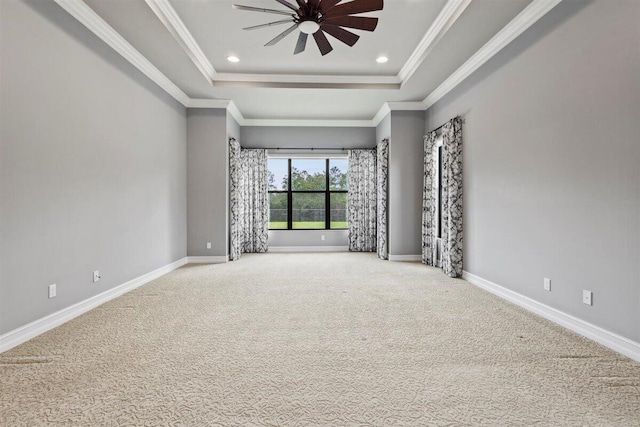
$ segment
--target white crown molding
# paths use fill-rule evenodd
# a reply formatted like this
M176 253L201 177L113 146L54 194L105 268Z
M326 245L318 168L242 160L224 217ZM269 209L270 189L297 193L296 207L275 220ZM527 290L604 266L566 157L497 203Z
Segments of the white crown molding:
M189 101L189 97L128 42L95 12L81 0L55 0L55 2L80 22L143 73L169 94L182 104L186 106Z
M404 85L424 61L431 51L448 31L462 14L472 0L448 0L447 2L414 51L403 66L398 74L398 77Z
M152 281L188 263L186 258L181 259L115 287L89 298L34 321L0 336L0 353L8 350L58 326L63 324L94 308L128 292Z
M208 59L173 7L171 5L168 0L145 0L148 5L186 53L200 71L207 79L210 83L215 78L216 72L213 66Z
M419 110L425 111L427 107L423 102L419 101L411 101L407 102L388 102L386 103L390 111L421 111Z
M386 102L371 120L301 120L245 119L233 101L213 99L191 99L177 86L81 0L55 0L59 5L180 103L188 108L225 108L243 126L341 127L376 127L391 110L426 110L449 92L554 7L563 0L534 0L506 26L421 102ZM431 49L458 18L471 0L449 0L421 42L403 68L406 79L396 76L326 76L243 74L216 73L189 32L167 0L145 0L185 49L189 49L193 59L206 77L213 72L215 78L209 81L214 85L242 84L252 87L377 88L399 88L419 64L427 56Z
M425 111L427 108L426 104L420 101L415 102L388 102L384 103L376 115L372 118L371 122L373 127L378 126L383 119L392 111Z
M227 109L232 101L228 100L218 99L197 99L191 98L186 106L186 107L191 108L216 108Z
M237 121L239 125L243 126L246 121L242 114L233 101L229 100L217 99L190 99L190 100L187 106L189 108L200 109L225 109Z
M265 127L375 127L371 120L303 120L305 119L297 120L260 119L244 119L242 123L238 122L242 126Z
M233 73L217 73L211 84L217 87L277 88L349 89L400 89L401 85L400 79L396 76L346 75L302 75L280 74L255 74Z
M259 83L263 82L272 83L315 83L338 84L352 84L373 85L377 84L388 85L398 85L402 82L395 76L357 75L309 75L277 74L255 74L233 73L217 73L216 80L220 82L229 81L236 81L252 83Z
M209 108L214 109L226 109L238 123L241 126L268 127L374 127L372 120L306 120L302 119L298 120L262 119L246 119L239 110L234 102L230 100L212 99L191 99L186 107L190 108L205 109Z
M233 101L230 101L230 102L227 108L227 112L231 114L232 116L241 127L245 121L245 119L240 111L236 105Z
M285 75L263 74L227 73L217 73L210 62L177 13L168 0L145 0L148 5L205 77L210 84L217 86L274 88L319 88L366 89L399 89L408 80L429 54L432 49L453 25L472 0L448 0L434 22L429 28L419 44L407 60L397 75L391 76L349 75Z
M391 111L390 106L389 108L389 103L384 103L376 114L372 119L372 126L377 127L380 123Z
M609 331L568 314L501 286L468 272L463 270L462 278L472 284L540 316L547 319L576 333L599 343L640 363L640 344L629 339Z
M423 101L428 109L463 81L537 21L563 0L533 0L530 4L472 56L459 68L453 73L430 94Z

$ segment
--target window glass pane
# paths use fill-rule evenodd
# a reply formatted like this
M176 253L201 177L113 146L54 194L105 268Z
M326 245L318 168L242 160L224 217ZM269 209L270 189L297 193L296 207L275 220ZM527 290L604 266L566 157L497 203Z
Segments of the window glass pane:
M288 190L288 159L270 158L268 160L268 190Z
M348 190L347 174L348 168L348 159L330 159L329 175L330 179L330 190Z
M347 203L348 193L332 193L330 196L330 229L343 229L347 228Z
M293 229L325 229L325 193L292 193L292 203Z
M292 190L302 190L300 191L310 190L312 191L325 190L326 186L326 159L292 159Z
M269 193L269 229L287 229L287 193Z

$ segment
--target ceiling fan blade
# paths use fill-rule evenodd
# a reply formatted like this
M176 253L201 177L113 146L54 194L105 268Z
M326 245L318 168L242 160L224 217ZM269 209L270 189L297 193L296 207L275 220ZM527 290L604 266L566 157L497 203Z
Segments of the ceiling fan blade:
M354 46L358 40L360 36L353 33L338 26L323 23L321 26L322 30L327 33L334 37L340 41L350 46Z
M333 8L325 14L325 18L357 14L381 10L383 9L383 0L354 0L349 2L338 5Z
M292 22L292 19L288 19L284 20L276 21L264 24L253 26L243 28L243 30L251 30L268 27Z
M327 13L328 11L342 1L343 0L322 0L320 6L320 8L323 14Z
M301 32L300 32L298 40L294 51L294 55L300 53L304 51L306 47L307 37L308 39L308 34Z
M240 10L253 11L277 14L289 16L296 16L286 11L282 11L278 10L261 8L256 7L248 6L233 4L233 8Z
M293 24L293 25L283 32L267 43L265 46L272 46L276 44L297 28L297 24Z
M297 12L298 8L297 8L293 5L287 1L285 0L275 0L279 3Z
M297 3L300 9L298 10L302 10L306 11L309 7L307 3L303 0L296 0Z
M363 17L347 16L343 16L337 17L327 18L324 22L328 24L368 31L374 31L376 27L378 22L378 18Z
M322 30L318 30L317 32L313 34L315 40L321 53L323 56L327 54L333 50L333 48L324 34Z

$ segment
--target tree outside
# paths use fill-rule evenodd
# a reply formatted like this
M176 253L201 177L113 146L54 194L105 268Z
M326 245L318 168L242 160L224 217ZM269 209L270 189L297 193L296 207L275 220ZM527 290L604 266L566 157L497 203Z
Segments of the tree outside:
M293 229L325 229L325 214L326 167L325 159L292 159L291 184L293 191L306 191L310 193L292 193L292 199ZM270 193L269 198L270 219L269 224L269 229L287 229L287 193ZM347 193L331 193L330 198L330 220L331 228L347 228ZM330 159L329 178L329 190L347 191L347 159ZM270 159L268 178L268 187L270 191L286 191L288 187L288 177L280 162L272 164ZM281 161L286 159L273 159Z

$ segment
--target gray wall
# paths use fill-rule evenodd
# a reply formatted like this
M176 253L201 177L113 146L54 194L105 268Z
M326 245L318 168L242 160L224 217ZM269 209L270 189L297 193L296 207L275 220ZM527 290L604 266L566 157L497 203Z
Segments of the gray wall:
M640 121L638 117L640 110L640 2L631 0L565 1L551 12L459 87L427 112L428 128L435 128L455 115L464 114L464 174L465 270L582 319L640 342ZM593 307L581 304L582 289L594 291ZM543 277L552 279L552 292L543 291Z
M423 143L425 124L425 116L423 111L392 111L390 114L389 169L388 231L388 251L390 256L397 255L421 255L421 227L422 205L423 165Z
M303 246L348 247L348 230L284 230L280 231L272 229L269 233L269 247L288 247ZM321 240L323 235L326 240Z
M258 148L316 148L320 147L352 149L357 148L373 148L376 144L376 137L375 128L369 127L359 127L355 128L343 127L242 127L240 140L243 146Z
M263 148L342 148L348 149L376 147L376 129L363 127L359 128L338 127L241 127L241 142L244 147ZM298 231L289 230L285 231L269 231L269 247L288 246L339 246L344 247L348 246L348 232L341 230L302 230ZM291 151L292 155L301 154L304 152ZM321 240L321 235L325 235L325 241Z
M240 142L241 127L233 116L227 111L226 125L227 137L227 142L231 138L233 138ZM231 215L230 195L229 180L227 186L226 199L228 220L230 221ZM229 227L227 237L227 253L230 253L231 244L230 225ZM229 163L227 160L227 169L229 172Z
M187 113L187 151L188 163L187 172L188 206L187 211L188 221L188 256L228 256L229 225L228 202L228 166L227 113L226 109L189 109ZM209 241L212 245L211 249L206 249Z
M391 132L391 113L388 113L381 121L376 128L376 144L386 138L390 138Z
M1 78L0 107L0 333L4 333L182 258L186 255L186 130L185 109L171 98L53 2L31 1L0 1ZM57 283L57 298L47 299L47 286ZM92 270L100 270L102 278L97 284L92 282Z
M241 133L241 129L238 123L232 115L227 111L226 114L226 124L227 140L230 138L235 138L239 143L240 141Z

